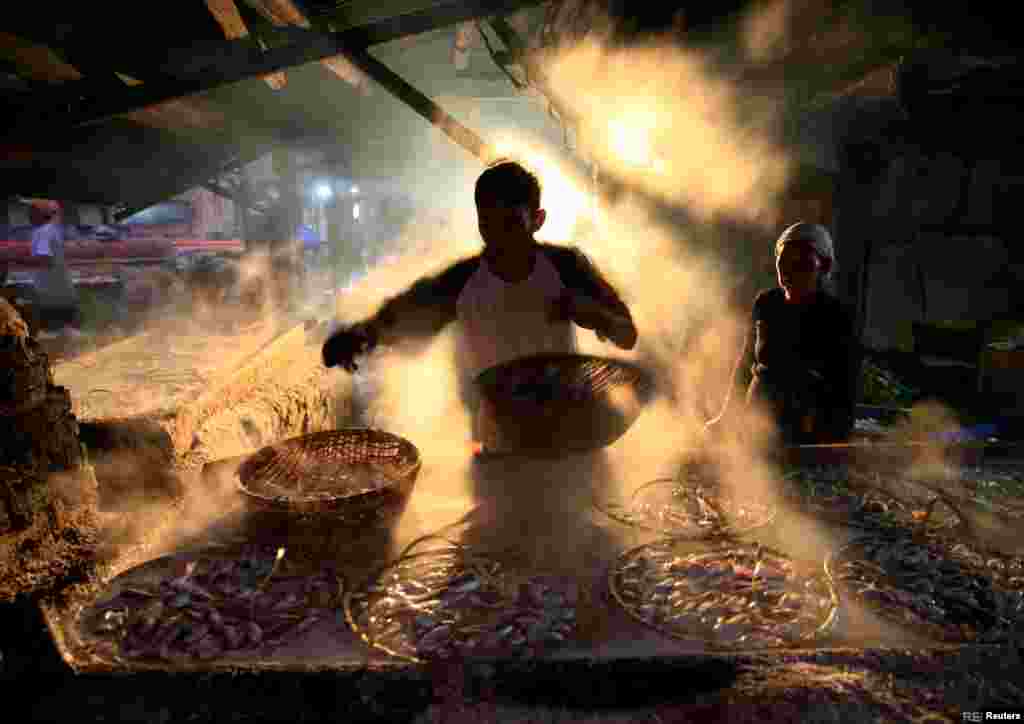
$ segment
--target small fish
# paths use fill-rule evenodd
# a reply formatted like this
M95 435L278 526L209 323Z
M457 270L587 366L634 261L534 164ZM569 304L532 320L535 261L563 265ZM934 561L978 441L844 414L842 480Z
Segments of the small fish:
M248 641L251 645L259 645L263 639L263 630L261 626L255 622L248 622L246 625L246 633Z

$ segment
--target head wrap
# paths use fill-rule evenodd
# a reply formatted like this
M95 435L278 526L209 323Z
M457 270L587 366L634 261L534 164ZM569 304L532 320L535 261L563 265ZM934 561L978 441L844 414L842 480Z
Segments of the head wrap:
M822 259L828 259L831 263L830 269L821 275L823 281L829 280L836 267L834 244L831 235L825 227L819 224L813 224L805 222L798 222L785 229L775 243L775 255L777 259L786 244L795 241L809 244Z
M61 204L57 201L46 199L33 199L29 202L30 208L30 214L41 221L49 221L58 216L61 210Z

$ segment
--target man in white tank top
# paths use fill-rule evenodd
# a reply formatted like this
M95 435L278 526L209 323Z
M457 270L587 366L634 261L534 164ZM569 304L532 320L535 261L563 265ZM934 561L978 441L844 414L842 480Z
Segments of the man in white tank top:
M406 291L387 301L373 317L334 333L324 344L323 357L326 367L339 365L351 372L357 369L355 357L369 352L380 343L390 344L403 339L432 337L450 323L457 322L460 375L469 389L478 374L496 365L522 357L545 353L572 353L576 351L576 326L595 331L600 339L608 339L621 348L632 349L638 336L630 312L617 293L579 250L537 242L533 235L542 227L546 215L540 204L540 185L535 176L517 163L506 161L490 166L478 179L475 191L479 228L485 246L482 254L456 263L437 276L420 279ZM481 403L477 411L476 441L495 448L494 429L486 403Z

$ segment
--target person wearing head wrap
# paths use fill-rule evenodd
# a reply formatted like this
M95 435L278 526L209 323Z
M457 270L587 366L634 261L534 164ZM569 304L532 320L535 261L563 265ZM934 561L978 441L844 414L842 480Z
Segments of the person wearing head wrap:
M63 328L68 332L74 332L74 326L77 320L77 296L65 256L65 243L63 226L60 222L61 205L56 201L36 199L31 202L29 213L33 228L31 246L32 256L43 259L43 266L35 274L35 289L41 320L45 326Z
M751 379L746 395L746 402L761 405L771 413L785 444L817 444L842 441L848 438L853 426L857 384L861 353L854 331L852 316L832 291L832 279L835 269L835 251L831 236L824 226L801 222L788 227L774 244L778 287L759 293L753 306L750 329L735 371L737 381L749 370ZM730 403L728 397L721 413L707 424L709 430L715 429L727 415Z

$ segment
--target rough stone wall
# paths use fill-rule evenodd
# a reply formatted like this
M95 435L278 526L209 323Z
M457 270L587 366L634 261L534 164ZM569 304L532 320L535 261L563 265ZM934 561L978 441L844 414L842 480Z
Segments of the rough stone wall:
M82 452L77 421L72 412L69 391L54 385L48 359L12 307L0 299L0 489L0 602L50 587L92 561L91 543L95 528L98 484Z
M10 306L3 302L4 327L0 336L0 534L30 527L36 516L45 510L52 497L48 489L48 479L51 473L80 470L83 464L77 421L71 411L70 395L66 389L54 385L48 358L36 341L27 334L27 327Z

